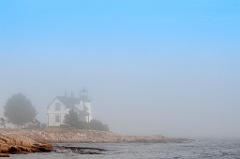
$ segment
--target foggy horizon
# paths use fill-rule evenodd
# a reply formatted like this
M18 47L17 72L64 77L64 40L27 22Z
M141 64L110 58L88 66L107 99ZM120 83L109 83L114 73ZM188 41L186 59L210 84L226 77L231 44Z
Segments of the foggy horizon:
M91 104L93 118L97 119L108 125L111 131L124 135L163 135L167 137L177 137L198 138L202 137L223 138L240 138L240 44L240 20L239 1L206 1L194 1L184 0L171 2L162 0L138 1L111 1L107 0L99 1L37 1L21 0L23 1L1 0L0 5L0 54L1 63L0 70L0 117L2 117L5 103L13 95L19 93L26 95L38 112L37 119L43 123L47 123L47 107L56 96L63 96L66 90L69 97L72 91L75 97L79 97L79 91L85 88L89 91L89 95L92 99Z

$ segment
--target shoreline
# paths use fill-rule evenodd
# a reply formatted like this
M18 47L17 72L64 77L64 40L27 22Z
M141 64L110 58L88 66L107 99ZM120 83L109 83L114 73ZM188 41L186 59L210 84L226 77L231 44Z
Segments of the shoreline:
M85 129L63 128L51 127L47 127L49 128L39 129L12 129L8 128L0 129L0 133L6 135L19 135L28 137L38 142L49 143L70 143L68 142L77 143L111 143L119 143L124 142L128 143L133 142L155 142L164 143L173 142L177 143L181 142L192 141L191 139L181 138L170 138L160 135L139 136L133 135L120 135L116 133L109 131L101 131Z
M178 143L185 142L193 140L182 138L168 138L161 135L141 136L132 136L120 135L116 133L110 132L84 129L62 128L55 128L57 127L52 128L48 127L43 129L20 129L4 128L0 129L0 157L9 157L9 154L22 154L38 152L50 152L55 150L56 148L54 145L57 143L170 143L170 142L174 143ZM66 149L69 147L61 147ZM91 150L89 153L93 153Z

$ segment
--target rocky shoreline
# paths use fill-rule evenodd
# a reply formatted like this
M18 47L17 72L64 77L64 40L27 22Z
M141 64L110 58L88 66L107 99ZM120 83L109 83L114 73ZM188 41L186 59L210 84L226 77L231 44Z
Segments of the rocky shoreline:
M182 142L187 141L190 139L180 138L168 138L160 135L144 136L125 136L121 135L111 132L93 130L81 129L58 128L47 128L45 129L0 129L0 133L6 135L12 135L10 136L19 135L27 137L28 137L38 142L49 143L59 143L76 142L80 143L93 142L91 143L98 142L102 143L111 142L117 142L115 143L122 142L159 142L163 143L170 142Z
M133 142L156 142L161 143L174 142L178 143L180 142L189 141L189 139L179 138L167 138L163 136L159 135L147 136L124 136L111 132L91 130L74 129L68 128L56 128L34 129L11 129L0 129L0 154L4 155L8 153L18 153L41 152L50 152L52 149L52 145L47 143L71 143L69 142L76 143L85 143L89 142L94 143L117 143L124 142L128 143Z
M9 157L9 153L12 154L22 154L36 152L50 152L52 149L52 145L50 144L38 142L28 137L20 135L9 134L5 134L1 132L0 135L0 157Z

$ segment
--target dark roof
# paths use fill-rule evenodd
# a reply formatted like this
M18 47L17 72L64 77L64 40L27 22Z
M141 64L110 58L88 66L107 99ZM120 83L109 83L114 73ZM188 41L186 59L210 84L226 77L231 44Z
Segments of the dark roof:
M81 99L80 98L76 98L61 96L57 96L58 99L68 108L72 109L76 106L73 105L79 104Z
M75 105L81 103L79 102L83 99L79 98L75 98L63 96L58 96L55 98L58 98L67 108L72 109L78 112L80 115L85 116L89 116L90 114L89 112L85 110L86 108L83 110L79 110L78 107L77 109ZM85 104L84 107L86 107Z

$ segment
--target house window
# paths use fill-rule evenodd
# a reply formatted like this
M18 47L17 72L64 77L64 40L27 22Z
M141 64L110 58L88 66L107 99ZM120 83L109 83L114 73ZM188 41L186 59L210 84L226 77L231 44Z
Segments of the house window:
M55 103L55 109L56 111L60 111L61 109L61 104L59 103Z
M61 116L57 114L55 117L55 122L61 122Z

